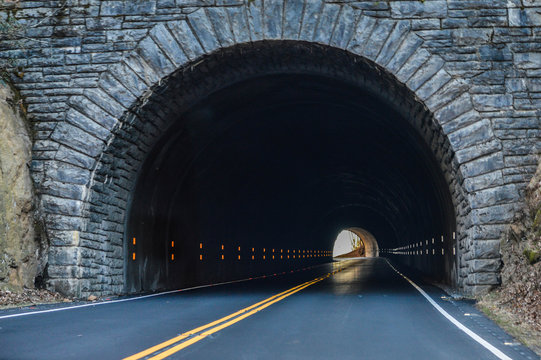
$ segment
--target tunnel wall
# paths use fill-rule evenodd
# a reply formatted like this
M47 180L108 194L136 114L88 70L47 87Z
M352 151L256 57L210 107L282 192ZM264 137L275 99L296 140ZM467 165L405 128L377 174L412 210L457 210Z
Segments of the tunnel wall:
M348 230L353 232L359 236L362 240L364 244L365 248L365 257L379 257L379 247L376 239L373 234L364 229L358 228L350 228Z
M432 115L441 132L428 140L440 160L450 187L457 215L456 250L459 263L457 284L466 292L479 292L499 283L499 236L521 206L522 191L535 170L540 140L540 59L538 51L541 20L534 3L513 1L411 1L365 2L281 1L227 2L224 6L205 1L189 3L160 0L148 1L11 2L2 4L16 20L28 25L23 39L2 41L1 57L15 64L13 80L28 104L28 112L36 133L32 170L41 198L41 208L46 217L47 232L51 243L48 268L51 288L70 294L119 293L123 291L125 213L134 181L132 177L150 144L136 143L137 152L109 148L122 129L137 125L137 111L175 71L197 65L204 55L235 45L263 40L301 40L340 48L373 62L377 70L387 72L409 88ZM159 131L159 125L147 127L144 131ZM160 118L160 108L155 108L156 118Z

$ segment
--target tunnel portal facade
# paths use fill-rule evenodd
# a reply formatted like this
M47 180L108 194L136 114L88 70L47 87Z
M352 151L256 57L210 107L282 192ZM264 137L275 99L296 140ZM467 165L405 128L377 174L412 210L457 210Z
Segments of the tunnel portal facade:
M514 6L513 2L401 1L380 2L270 1L230 1L223 5L199 1L192 3L159 1L89 1L83 6L28 8L19 17L43 12L48 20L35 25L33 32L66 30L63 37L53 37L47 50L37 41L31 57L14 49L10 55L28 68L15 82L29 103L28 112L36 132L32 170L40 196L40 208L50 245L47 271L49 287L71 295L106 294L154 290L223 279L199 274L231 274L239 277L288 267L250 263L252 255L268 261L270 256L304 255L299 266L326 260L338 228L364 228L377 237L380 252L453 284L466 293L478 293L499 283L499 238L521 206L521 195L536 167L539 144L539 63L531 32L539 31L540 21L534 7ZM201 262L209 255L216 260L203 269ZM70 20L77 34L70 34L63 22Z

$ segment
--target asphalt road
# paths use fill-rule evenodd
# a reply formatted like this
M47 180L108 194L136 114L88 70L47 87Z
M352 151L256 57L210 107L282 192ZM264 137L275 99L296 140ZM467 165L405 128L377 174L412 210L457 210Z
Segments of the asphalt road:
M159 358L169 353L171 359L474 359L500 359L446 318L418 291L380 258L357 260L323 265L302 271L259 279L120 302L110 302L58 311L34 313L45 310L55 310L65 305L41 306L37 309L0 310L0 359L122 359L184 334L145 356L140 355L133 358ZM540 359L532 351L520 345L466 301L452 301L440 290L413 278L442 309L478 336L513 359ZM263 303L200 330L191 330L235 313L259 302ZM262 301L301 284L306 287L299 287L266 301ZM5 317L26 312L35 314L15 317Z

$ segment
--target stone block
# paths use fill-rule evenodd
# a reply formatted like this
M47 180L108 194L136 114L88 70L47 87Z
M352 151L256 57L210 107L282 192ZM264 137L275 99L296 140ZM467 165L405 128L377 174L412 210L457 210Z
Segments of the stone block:
M212 52L220 47L218 40L214 31L212 25L203 8L201 8L188 16L188 20L199 41L206 53Z
M69 147L77 149L91 157L97 157L103 148L104 142L98 138L69 123L61 122L55 129L51 135L51 140L55 141L58 143L63 144Z
M205 9L208 17L212 25L217 38L222 48L223 47L228 47L234 45L235 41L229 22L228 16L225 8L221 7L210 7Z
M448 135L450 143L451 143L454 149L461 149L469 147L476 144L486 142L492 139L494 135L492 131L491 124L488 119L483 119L472 124L457 130L454 132Z
M231 24L233 35L237 43L245 43L251 41L250 34L249 26L247 21L243 7L228 7L224 9L226 10ZM302 7L300 2L292 2L297 5L299 11L302 12ZM295 14L300 17L300 13ZM299 26L298 21L296 26Z
M474 177L471 177L464 179L464 186L467 192L472 192L480 190L491 187L498 186L503 184L503 178L502 171L499 170L494 172Z
M489 225L477 225L473 226L470 233L470 237L474 244L478 240L490 240L492 241L496 239L501 239L503 235L508 228L508 224L493 224Z
M156 1L111 1L107 0L100 2L100 16L109 16L132 15L149 15L155 13L156 7Z
M424 2L416 1L393 1L390 3L391 9L391 14L393 18L445 18L447 15L447 5L445 1L433 0Z
M413 53L396 74L397 77L401 82L406 83L409 78L414 75L417 70L429 59L431 58L431 54L427 50L423 48L419 48L415 53Z
M504 161L502 152L497 152L468 162L461 165L460 168L464 177L471 177L488 173L498 170L502 169L504 166Z
M411 30L411 26L409 21L401 20L396 23L392 31L389 35L382 47L376 60L377 63L384 67L391 59L395 54L399 46L402 42L404 38L409 32Z
M347 49L356 54L361 55L364 48L376 23L376 19L371 17L362 16L358 23L356 28L353 31L353 35L350 41Z
M54 159L88 169L92 169L92 168L95 163L95 159L91 157L64 146L60 146L58 150L54 155Z
M473 108L470 93L465 93L436 111L434 115L442 125L443 130L448 134L476 122L480 121L478 113Z
M353 32L359 13L353 7L349 6L343 6L339 17L338 18L330 43L330 45L336 47L344 49L346 48L353 34ZM294 10L290 15L286 10L286 24L284 24L285 28L288 28L287 22L291 15L297 14ZM302 2L286 2L286 6L300 6L298 5L287 5L290 3L300 4ZM298 24L294 26L298 29ZM291 20L295 23L298 22Z
M378 20L371 34L367 41L366 45L363 49L362 55L367 58L371 60L375 60L379 53L382 47L389 36L395 25L395 22L387 19L378 19Z
M527 8L508 8L508 20L509 26L516 27L541 26L541 7L531 7Z
M519 190L515 184L510 184L486 189L478 191L471 193L470 198L470 205L472 209L485 207L500 204L516 202L520 200L520 195Z
M472 273L496 273L500 270L501 266L501 259L475 259L469 262L470 267L469 271Z
M166 26L162 24L159 24L152 29L149 36L152 36L156 44L161 48L168 59L172 61L176 68L178 68L186 63L188 59L182 48L179 45Z
M471 212L471 221L476 224L504 224L508 223L512 221L518 208L517 204L502 204L480 209L473 209Z
M199 42L186 21L182 21L178 22L169 22L167 25L170 30L172 34L180 45L189 59L192 60L204 54L204 51Z
M493 111L504 110L511 107L513 104L513 99L512 95L508 94L483 94L479 95L473 95L473 101L475 109L479 111Z
M312 41L314 36L319 19L321 15L322 10L324 6L324 2L320 0L316 0L312 1L306 1L304 7L304 13L302 19L302 23L299 38L306 41Z
M337 21L341 8L341 6L336 4L325 4L322 12L320 16L320 20L314 34L314 41L319 43L328 44L330 43L331 37L334 31L329 31L329 29L333 29Z
M541 62L541 52L515 52L514 55L514 63L517 68L522 69L539 69Z
M460 149L455 152L456 158L459 163L465 163L473 160L502 150L502 146L500 140L495 138L489 141L473 145L469 147Z

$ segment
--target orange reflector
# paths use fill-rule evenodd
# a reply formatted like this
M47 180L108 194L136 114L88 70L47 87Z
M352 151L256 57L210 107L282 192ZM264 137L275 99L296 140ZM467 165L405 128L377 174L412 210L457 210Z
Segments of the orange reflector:
M133 241L133 245L136 245L136 239L134 236Z
M201 262L203 259L203 257L201 253L199 258Z
M174 260L174 254L171 254L171 260Z
M224 249L224 245L222 243L221 248L223 251Z
M239 261L241 257L239 256L241 255L238 255L238 259Z
M252 260L254 260L254 255L252 255Z
M252 252L254 252L254 248L252 248Z
M171 247L174 247L174 241L171 241Z
M136 254L137 253L133 252L132 259L135 260L136 258Z
M238 251L242 250L241 249L240 245L238 248Z
M204 244L200 243L200 249L202 249L203 245Z
M274 261L275 258L273 254L272 258Z
M221 260L224 260L224 255L222 253L221 258Z
M265 252L265 248L263 248L263 252Z

